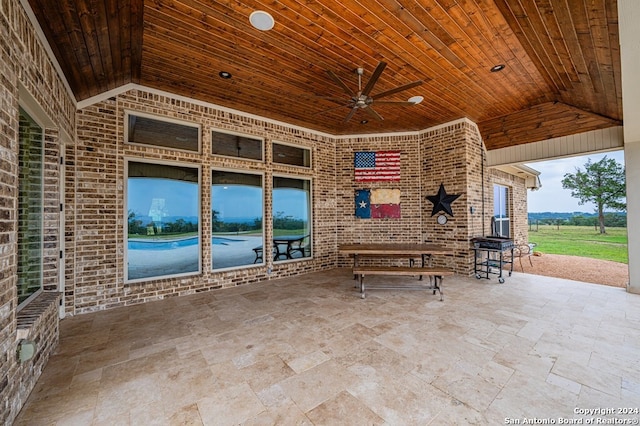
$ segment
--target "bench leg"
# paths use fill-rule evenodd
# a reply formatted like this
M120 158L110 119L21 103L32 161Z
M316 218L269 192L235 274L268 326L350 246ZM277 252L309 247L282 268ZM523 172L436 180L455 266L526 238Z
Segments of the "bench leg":
M360 295L361 299L364 299L366 296L365 292L364 279L364 275L361 274L359 277L360 285Z
M442 282L443 278L442 276L435 276L433 281L434 285L433 295L437 294L436 293L436 289L440 294L440 301L443 301Z

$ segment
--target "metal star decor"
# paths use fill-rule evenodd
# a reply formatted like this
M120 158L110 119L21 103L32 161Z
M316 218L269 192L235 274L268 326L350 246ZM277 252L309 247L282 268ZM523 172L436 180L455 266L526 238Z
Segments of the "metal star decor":
M447 194L442 182L436 195L426 196L426 198L434 204L431 216L433 216L439 212L443 211L453 217L454 216L452 212L450 204L462 195L460 194L454 194L456 195Z

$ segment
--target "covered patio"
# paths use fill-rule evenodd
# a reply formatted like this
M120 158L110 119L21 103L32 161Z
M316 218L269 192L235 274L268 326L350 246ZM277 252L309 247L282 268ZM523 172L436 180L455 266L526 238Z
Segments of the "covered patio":
M640 80L635 77L640 67L640 4L635 0L603 1L332 1L76 0L4 0L0 4L0 372L0 424L60 424L494 424L529 419L570 419L592 409L587 418L610 420L626 414L593 409L637 407L640 399L640 298L640 190ZM552 158L624 149L627 179L629 283L622 289L515 273L503 284L474 277L473 238L494 236L498 219L503 239L527 245L527 189L537 187L537 175L523 164ZM429 292L375 291L362 301L353 287L349 257L338 248L341 244L440 244L449 254L432 260L455 275L444 279L444 303ZM255 240L216 245L216 236L247 231ZM371 267L396 266L403 258L370 258ZM285 256L267 255L278 240L287 247ZM293 257L289 238L305 239ZM403 284L416 278L386 277L387 283Z
M508 424L508 420L559 419L638 419L638 414L622 415L617 410L637 406L640 399L640 371L637 354L640 350L640 298L621 289L514 272L505 284L457 276L444 280L445 302L428 292L376 291L362 301L354 288L350 268L338 269L199 294L78 316L61 322L60 344L15 423L21 425L78 424L373 424ZM596 408L615 411L587 412Z

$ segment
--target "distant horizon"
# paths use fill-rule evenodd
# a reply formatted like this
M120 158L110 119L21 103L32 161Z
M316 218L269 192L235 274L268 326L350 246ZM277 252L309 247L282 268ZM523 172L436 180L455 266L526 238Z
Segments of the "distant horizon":
M554 211L548 210L546 211L541 211L535 212L529 211L526 213L531 214L548 214L546 213L555 214L584 214L595 215L598 213L594 211L593 212L581 211ZM606 213L612 213L627 214L627 212L625 211L610 210L606 210L602 213L608 214Z
M591 203L580 204L579 199L572 196L571 190L562 188L562 180L567 173L575 173L577 168L584 170L584 165L589 160L596 162L605 157L613 159L620 164L624 165L624 152L620 150L606 152L594 153L585 155L528 163L526 165L540 172L541 189L527 191L527 207L533 212L543 212L552 211L565 213L570 212L595 212L595 205Z

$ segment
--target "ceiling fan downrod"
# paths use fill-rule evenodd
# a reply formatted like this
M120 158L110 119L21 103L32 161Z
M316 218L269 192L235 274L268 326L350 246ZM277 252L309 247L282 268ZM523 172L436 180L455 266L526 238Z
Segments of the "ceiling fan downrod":
M355 70L358 75L358 91L356 96L352 98L354 104L353 108L365 108L372 103L373 99L366 95L362 95L362 78L364 70L361 66Z

